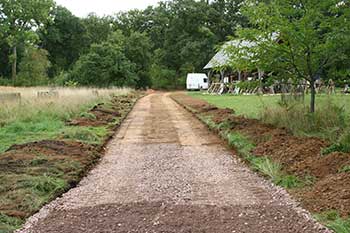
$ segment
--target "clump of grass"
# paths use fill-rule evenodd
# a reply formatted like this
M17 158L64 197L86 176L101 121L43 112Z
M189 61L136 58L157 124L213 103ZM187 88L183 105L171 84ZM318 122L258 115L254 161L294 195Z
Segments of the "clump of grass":
M278 163L274 162L270 159L266 157L251 157L250 160L250 164L251 162L253 168L271 179L271 181L277 185L281 186L288 189L295 188L303 186L303 184L299 178L295 176L291 175L285 175L282 171L282 166Z
M337 211L329 211L322 213L315 216L317 220L321 222L336 233L349 233L350 231L350 218L341 218L341 217Z
M20 227L24 222L24 221L18 218L12 217L9 216L4 214L0 213L0 232L5 233L7 233L12 232Z
M238 133L229 132L225 132L224 135L228 142L230 147L234 147L242 157L247 158L248 158L251 156L251 152L255 147L255 145L246 137Z
M316 136L331 140L332 141L336 140L341 132L343 131L346 126L346 116L344 108L338 106L330 101L327 101L318 107L315 113L309 113L308 107L302 104L297 104L285 107L283 106L267 107L262 111L261 118L263 122L286 128L292 131L295 135L306 136Z
M344 131L344 132L340 137L338 141L322 151L323 154L325 155L329 154L333 152L337 152L350 153L350 133L349 129L348 129Z
M64 139L76 140L82 142L90 144L100 144L106 136L108 133L108 131L106 127L67 127L62 133Z

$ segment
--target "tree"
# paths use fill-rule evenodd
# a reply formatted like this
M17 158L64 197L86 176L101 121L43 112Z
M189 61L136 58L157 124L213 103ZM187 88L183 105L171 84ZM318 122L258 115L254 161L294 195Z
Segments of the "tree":
M137 76L135 73L135 65L125 56L123 48L125 39L121 32L117 31L110 36L108 40L99 44L93 44L88 53L81 56L74 66L72 71L71 78L72 80L77 82L81 85L105 87L110 86L128 86L132 87L136 85L137 81Z
M52 64L50 71L50 77L56 76L60 71L70 69L82 54L88 51L90 44L86 29L81 19L75 16L67 9L60 6L58 6L53 9L51 13L53 20L43 28L40 31L41 46L49 52L49 58Z
M257 67L269 71L273 71L278 74L288 78L292 78L298 81L303 80L309 81L311 88L310 112L315 112L315 99L316 95L315 86L315 81L320 78L326 69L336 64L345 52L350 34L349 24L350 16L349 8L345 2L337 0L296 0L290 1L278 0L262 1L248 0L243 11L248 18L253 28L245 28L239 31L240 39L253 41L256 45L249 48L245 48L250 55L249 60L253 61ZM247 59L237 54L236 59L246 63Z
M113 31L113 18L109 16L103 17L98 17L97 15L93 14L89 14L87 17L82 19L82 22L85 27L87 34L89 45L101 43L107 39Z
M5 37L7 42L12 49L11 64L12 62L12 79L15 80L17 72L17 47L19 43L22 43L36 41L38 37L35 31L43 26L48 20L50 11L54 5L53 0L0 0L0 31L2 31Z
M135 64L136 72L138 77L137 88L145 88L151 86L151 82L149 73L150 69L152 53L151 49L152 49L151 43L149 38L146 33L135 32L131 32L130 36L125 40L125 54L128 59Z
M25 86L42 85L47 84L48 78L47 72L51 64L48 59L48 53L46 50L33 47L34 46L28 46L25 51L24 55L19 65L19 71L18 78L16 81L17 85Z

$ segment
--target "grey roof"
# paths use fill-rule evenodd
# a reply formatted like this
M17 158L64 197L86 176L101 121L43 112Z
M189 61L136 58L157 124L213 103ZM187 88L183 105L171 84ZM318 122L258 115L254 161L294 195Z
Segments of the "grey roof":
M221 48L214 56L204 68L205 70L208 69L212 69L218 67L222 67L228 64L229 60L229 56L225 50L225 48L226 48L231 45L233 41L228 41L230 42L226 42Z
M233 40L225 43L221 48L209 62L204 68L205 69L210 69L222 67L229 65L230 57L226 50L228 46L234 46L242 49L243 50L247 47L252 47L256 45L256 43L254 42L243 40ZM248 53L247 56L250 56Z

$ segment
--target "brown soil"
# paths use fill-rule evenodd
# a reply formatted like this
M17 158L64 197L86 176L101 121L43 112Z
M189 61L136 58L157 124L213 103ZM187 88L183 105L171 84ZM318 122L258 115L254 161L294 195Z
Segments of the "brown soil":
M281 163L286 173L296 175L303 179L307 177L313 177L316 181L312 186L301 189L291 191L302 203L305 207L314 212L318 212L326 210L337 210L344 216L350 215L350 190L349 173L345 174L338 174L339 169L350 164L350 154L338 153L334 153L327 155L321 155L322 149L327 147L330 143L318 138L300 137L296 137L286 130L267 125L257 120L234 115L225 109L217 109L206 102L202 100L196 99L181 93L173 94L174 99L181 104L198 115L211 117L215 123L228 122L232 130L243 134L247 136L255 143L256 147L253 153L257 156L266 156L271 158L275 161Z

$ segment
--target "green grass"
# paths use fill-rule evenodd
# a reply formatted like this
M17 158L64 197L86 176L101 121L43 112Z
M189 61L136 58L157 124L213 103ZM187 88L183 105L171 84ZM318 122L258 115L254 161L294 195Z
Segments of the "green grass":
M104 140L108 133L108 131L107 127L79 127L75 126L73 127L66 127L62 132L62 138L65 139L73 140L78 141L85 143L92 144L101 144Z
M4 126L0 128L0 153L5 151L7 149L12 145L17 144L23 144L29 142L37 141L45 139L52 139L58 136L61 130L64 126L64 122L62 120L43 117L41 118L37 117L30 121L19 121L13 122Z
M229 108L234 109L237 115L242 115L246 116L250 118L260 118L261 114L260 114L266 106L273 107L277 107L279 102L282 98L279 96L268 96L246 95L241 95L237 96L229 95L210 95L204 94L200 92L189 92L188 95L205 100L205 101L221 108ZM330 96L322 94L317 96L316 100L316 104L319 106L324 104L330 99L340 107L344 107L347 115L350 116L350 95L343 95L339 94ZM310 98L308 95L305 100L305 105L308 106Z
M350 218L343 218L335 211L328 211L323 213L322 213L315 216L316 219L325 225L336 233L349 233L350 231Z
M0 213L0 233L4 233L11 232L21 227L21 226L24 222L24 221L17 218L11 217Z

